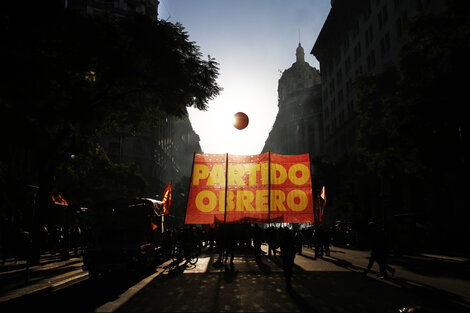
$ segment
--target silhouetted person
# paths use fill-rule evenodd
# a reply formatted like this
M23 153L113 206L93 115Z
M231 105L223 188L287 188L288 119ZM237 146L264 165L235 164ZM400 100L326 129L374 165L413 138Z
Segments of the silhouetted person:
M253 234L253 240L254 250L255 260L258 261L260 260L261 256L261 251L262 235L262 231L258 224L255 224Z
M215 238L216 240L216 247L218 254L218 258L216 261L216 263L221 263L223 258L223 254L225 249L225 225L219 225L219 226L216 230Z
M378 276L384 279L388 278L387 270L394 274L396 269L391 268L387 263L387 241L385 233L383 229L379 227L376 223L370 221L369 226L370 237L371 243L371 252L368 265L363 273L365 275L369 272L372 267L374 262L378 262L379 270Z
M279 243L278 240L279 242L278 230L273 227L269 227L268 230L268 256L271 257L271 255L276 256L276 250Z
M225 257L224 261L225 263L228 259L228 258L230 254L230 264L233 264L234 256L235 249L237 244L237 230L234 224L228 224L227 226L226 224L225 239L226 244L225 247Z
M298 254L302 254L302 250L303 242L304 240L303 235L300 230L297 230L295 233L294 237L295 239L295 245L296 251Z
M292 279L292 268L293 268L296 251L295 250L295 239L290 230L286 227L284 227L280 236L280 243L282 262L283 267L286 286L286 290L290 292L292 285L291 286Z
M79 226L75 226L72 230L71 239L71 245L74 251L74 255L77 256L78 256L79 247L81 243L81 229Z
M322 243L323 248L323 252L326 256L330 256L330 250L331 234L330 230L325 230L323 233L323 237L321 241Z
M314 234L315 240L315 257L323 257L324 249L324 245L323 243L325 235L324 232L322 225L319 225L319 226L315 232L315 236Z
M211 251L212 251L214 247L215 235L215 229L212 227L211 227L208 232L209 249Z

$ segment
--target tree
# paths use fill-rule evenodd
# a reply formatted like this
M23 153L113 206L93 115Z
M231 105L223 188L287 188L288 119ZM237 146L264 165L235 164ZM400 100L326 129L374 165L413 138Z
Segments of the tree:
M166 115L181 116L186 114L186 107L191 106L204 110L209 100L218 95L221 89L217 84L218 64L211 57L204 61L197 45L190 40L182 25L153 20L141 15L120 18L108 13L95 16L86 16L77 11L68 10L46 2L30 2L27 10L17 1L2 2L0 31L2 42L0 53L0 62L3 73L9 77L0 86L0 125L5 152L0 158L1 172L4 177L0 180L6 189L14 179L20 184L34 183L39 185L39 208L45 210L49 202L57 169L71 162L71 155L87 154L95 139L104 132L121 126L135 132L144 124L158 124ZM1 198L8 198L8 193L4 192Z

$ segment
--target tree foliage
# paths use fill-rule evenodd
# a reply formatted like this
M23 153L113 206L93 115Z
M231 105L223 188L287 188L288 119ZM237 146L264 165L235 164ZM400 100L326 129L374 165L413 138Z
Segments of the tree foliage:
M75 165L69 156L74 155L89 159L95 139L103 133L121 127L134 131L147 124L157 124L168 115L181 116L186 115L186 107L193 106L202 110L206 109L208 101L214 98L221 90L216 81L218 74L218 65L213 58L204 59L197 45L190 40L182 25L153 20L138 14L123 19L109 13L92 16L85 15L78 11L64 9L49 2L32 2L26 10L19 1L8 1L2 4L0 27L2 46L0 53L0 62L4 79L0 87L0 124L5 152L0 159L4 184L24 169L24 175L19 178L20 183L36 183L45 197L49 197L57 169ZM102 164L105 170L107 165L101 160L89 168Z

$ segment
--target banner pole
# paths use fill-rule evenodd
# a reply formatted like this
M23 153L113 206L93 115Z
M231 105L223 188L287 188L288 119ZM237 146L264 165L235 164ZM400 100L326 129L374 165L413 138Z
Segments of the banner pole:
M187 197L185 212L184 220L184 224L186 224L187 210L189 203L189 194L192 181L193 177L193 173L194 167L195 156L196 152L194 150L193 152L193 158L191 172L190 178L188 186Z
M228 183L228 153L226 153L226 167L225 184L225 193L224 210L224 226L226 223L226 217L227 205L227 201Z
M268 229L270 226L270 222L271 204L271 179L270 162L270 151L268 151Z
M312 169L312 164L311 160L310 153L308 153L309 155L309 159L310 165L309 163L310 169L311 184L312 196L312 205L313 221L316 226L315 204L314 195L315 195L313 187Z

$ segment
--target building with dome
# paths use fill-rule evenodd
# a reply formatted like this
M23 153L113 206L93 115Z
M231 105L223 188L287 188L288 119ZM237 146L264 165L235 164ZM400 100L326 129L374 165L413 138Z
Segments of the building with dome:
M288 69L283 72L278 83L278 104L279 110L275 121L263 148L263 152L271 151L275 153L291 155L295 154L310 153L312 156L320 153L322 137L321 100L321 80L319 71L315 68L309 65L305 60L305 54L303 48L299 42L296 52L296 62Z

